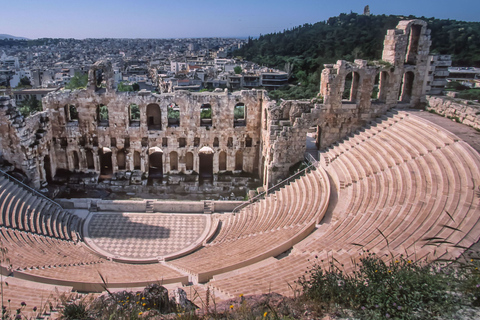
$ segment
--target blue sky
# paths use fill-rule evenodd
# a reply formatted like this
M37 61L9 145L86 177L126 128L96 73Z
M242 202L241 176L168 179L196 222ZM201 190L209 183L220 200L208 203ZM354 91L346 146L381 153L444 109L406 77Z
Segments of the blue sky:
M239 0L235 1L223 0L156 0L79 0L0 0L0 33L31 38L49 37L70 38L156 38L256 36L289 28L306 23L314 23L342 13L356 12L361 14L365 5L370 5L371 14L384 14L411 15L471 21L480 21L480 0L404 0L400 1L386 0L370 0L366 1L352 0L286 0Z

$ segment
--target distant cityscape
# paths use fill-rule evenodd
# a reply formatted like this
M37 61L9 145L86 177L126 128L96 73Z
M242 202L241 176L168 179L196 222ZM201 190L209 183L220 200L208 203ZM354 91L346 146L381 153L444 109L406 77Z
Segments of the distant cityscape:
M40 100L48 93L65 87L75 75L85 75L92 64L100 60L106 60L112 63L114 71L115 88L121 83L127 85L138 84L137 89L160 93L181 90L197 91L221 89L238 90L242 88L264 88L269 90L278 88L288 84L288 74L282 71L260 66L254 63L232 58L233 51L244 45L245 40L237 38L186 38L182 39L50 39L35 40L42 44L31 46L20 45L9 45L0 47L0 87L0 94L8 94L14 96L18 105L27 97L34 95ZM24 78L28 78L30 87L19 86Z

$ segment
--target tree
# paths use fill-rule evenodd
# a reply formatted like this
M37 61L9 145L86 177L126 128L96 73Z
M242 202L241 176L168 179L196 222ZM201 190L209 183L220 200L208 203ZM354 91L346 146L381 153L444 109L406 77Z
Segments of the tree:
M133 86L131 85L129 85L123 82L120 82L117 87L117 91L120 92L125 92L134 91Z
M238 66L234 67L234 70L235 74L240 74L242 73L242 69L241 66Z
M24 101L22 107L19 108L19 109L21 113L24 117L28 117L31 114L33 114L39 111L43 110L42 103L37 99L35 95L28 95Z
M67 89L73 90L76 89L85 89L87 85L88 81L88 76L87 74L83 74L76 72L78 73L75 73L74 77L71 78L69 83L64 87Z
M25 76L21 78L20 81L19 85L23 87L31 86L31 83L28 77Z

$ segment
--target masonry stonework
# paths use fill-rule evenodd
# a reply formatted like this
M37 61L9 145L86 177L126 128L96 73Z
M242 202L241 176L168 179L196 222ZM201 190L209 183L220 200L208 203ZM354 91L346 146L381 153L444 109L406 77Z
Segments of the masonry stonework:
M280 103L270 100L264 90L248 90L231 93L227 91L195 93L165 90L160 95L147 92L121 93L113 89L113 75L110 63L98 61L89 72L89 84L86 90L64 91L51 93L43 99L44 111L26 119L20 116L8 100L3 100L0 114L2 138L1 145L3 157L25 173L37 187L55 177L57 172L83 173L83 183L96 184L100 181L109 181L114 185L122 184L117 177L126 178L124 184L146 184L146 177L163 177L162 185L172 186L197 174L201 177L213 175L216 182L223 172L244 172L259 176L265 186L271 186L286 176L291 166L304 159L307 133L315 131L317 149L324 148L349 135L392 108L424 107L425 93L429 86L428 82L430 34L425 22L420 20L400 21L396 29L386 32L382 61L369 61L358 59L353 62L340 60L335 64L327 64L322 72L319 96L311 101L284 101ZM243 115L235 116L236 108L243 108ZM170 113L179 113L178 119L171 118Z

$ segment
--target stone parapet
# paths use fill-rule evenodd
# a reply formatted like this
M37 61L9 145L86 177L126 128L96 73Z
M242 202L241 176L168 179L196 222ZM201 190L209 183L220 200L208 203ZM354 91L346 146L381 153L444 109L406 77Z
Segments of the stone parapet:
M480 131L480 104L472 101L442 96L427 96L427 100L428 104L426 108L427 111L431 111L443 116L472 127Z

